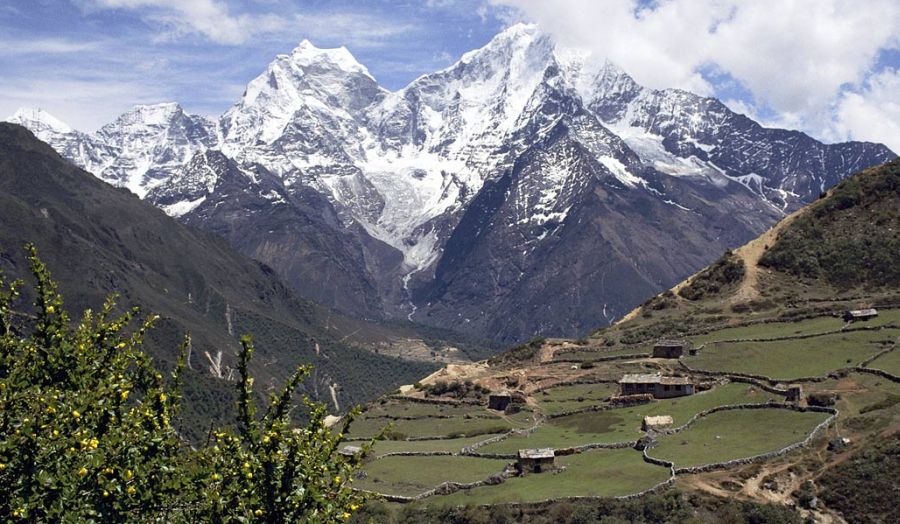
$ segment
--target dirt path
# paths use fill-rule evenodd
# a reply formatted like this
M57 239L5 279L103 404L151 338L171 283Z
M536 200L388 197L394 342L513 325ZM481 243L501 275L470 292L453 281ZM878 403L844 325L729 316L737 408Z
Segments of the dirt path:
M760 270L758 263L765 251L766 247L774 244L779 233L797 218L804 211L802 209L786 217L760 236L734 251L735 255L743 260L745 268L744 279L732 298L732 302L745 302L753 299L759 296L758 279Z

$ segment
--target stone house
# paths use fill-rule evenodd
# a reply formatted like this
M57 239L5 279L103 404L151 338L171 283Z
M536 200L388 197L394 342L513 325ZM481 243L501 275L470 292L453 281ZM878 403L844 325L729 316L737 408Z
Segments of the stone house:
M689 347L689 345L686 341L678 340L660 340L653 346L653 358L680 358Z
M672 417L667 415L660 416L644 416L641 427L642 431L658 430L667 428L672 426L674 422Z
M867 308L869 309L852 310L846 311L843 316L843 319L848 322L859 321L866 321L870 319L875 318L878 316L877 310L873 308Z
M541 449L523 449L518 451L516 467L519 474L523 475L527 473L539 473L555 469L555 451L551 448L543 448Z
M498 393L494 393L489 395L488 404L489 409L500 411L504 411L509 405L512 401L512 396L507 392L500 392Z
M670 398L682 396L691 395L695 393L695 387L689 377L663 376L658 373L655 374L625 374L619 382L622 396L645 394L652 394L654 398Z

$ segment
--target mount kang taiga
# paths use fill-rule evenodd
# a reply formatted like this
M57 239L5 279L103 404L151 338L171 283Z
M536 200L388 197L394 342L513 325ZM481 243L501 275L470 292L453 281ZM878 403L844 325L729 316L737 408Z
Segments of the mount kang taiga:
M305 41L289 54L278 56L218 121L186 113L175 103L137 107L91 135L77 132L40 110L21 110L8 120L25 125L64 156L109 183L126 187L183 221L223 235L241 251L271 266L302 294L321 303L367 318L399 317L510 342L535 334L575 336L620 316L649 296L679 281L732 246L740 245L848 174L896 157L883 145L858 142L825 145L800 132L763 127L717 101L679 90L645 89L613 64L558 46L535 26L515 25L444 70L422 76L397 92L386 91L346 49L320 49Z

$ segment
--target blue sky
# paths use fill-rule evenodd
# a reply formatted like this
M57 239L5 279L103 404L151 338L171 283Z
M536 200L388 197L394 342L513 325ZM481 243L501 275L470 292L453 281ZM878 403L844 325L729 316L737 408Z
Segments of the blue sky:
M0 0L0 118L25 105L42 107L77 128L90 132L136 104L178 100L188 111L216 116L237 100L247 82L260 73L276 54L288 52L305 37L320 47L346 46L385 88L398 89L421 74L447 66L465 52L483 45L495 34L514 21L534 21L564 45L585 48L614 61L643 84L654 88L677 87L719 97L733 108L767 124L801 129L827 141L854 139L881 141L900 151L900 2L893 0L529 0L243 0Z

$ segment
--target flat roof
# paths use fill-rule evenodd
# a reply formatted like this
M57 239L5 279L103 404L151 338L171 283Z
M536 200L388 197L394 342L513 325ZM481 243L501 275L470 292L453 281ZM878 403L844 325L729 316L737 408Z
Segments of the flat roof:
M660 377L660 383L664 385L685 385L692 384L691 378L687 377L681 377L667 376L665 377Z
M555 452L553 448L541 448L539 449L522 449L518 451L518 458L523 459L531 459L554 458Z
M659 416L644 416L644 424L654 426L661 425L669 425L673 424L673 417L666 415Z
M688 345L687 341L679 340L667 339L663 339L656 342L655 347L684 347Z
M877 315L877 310L873 308L868 308L870 309L850 310L848 312L849 314L855 316L860 316Z
M622 383L648 383L652 384L659 383L661 379L661 374L626 374L622 376L619 382Z

